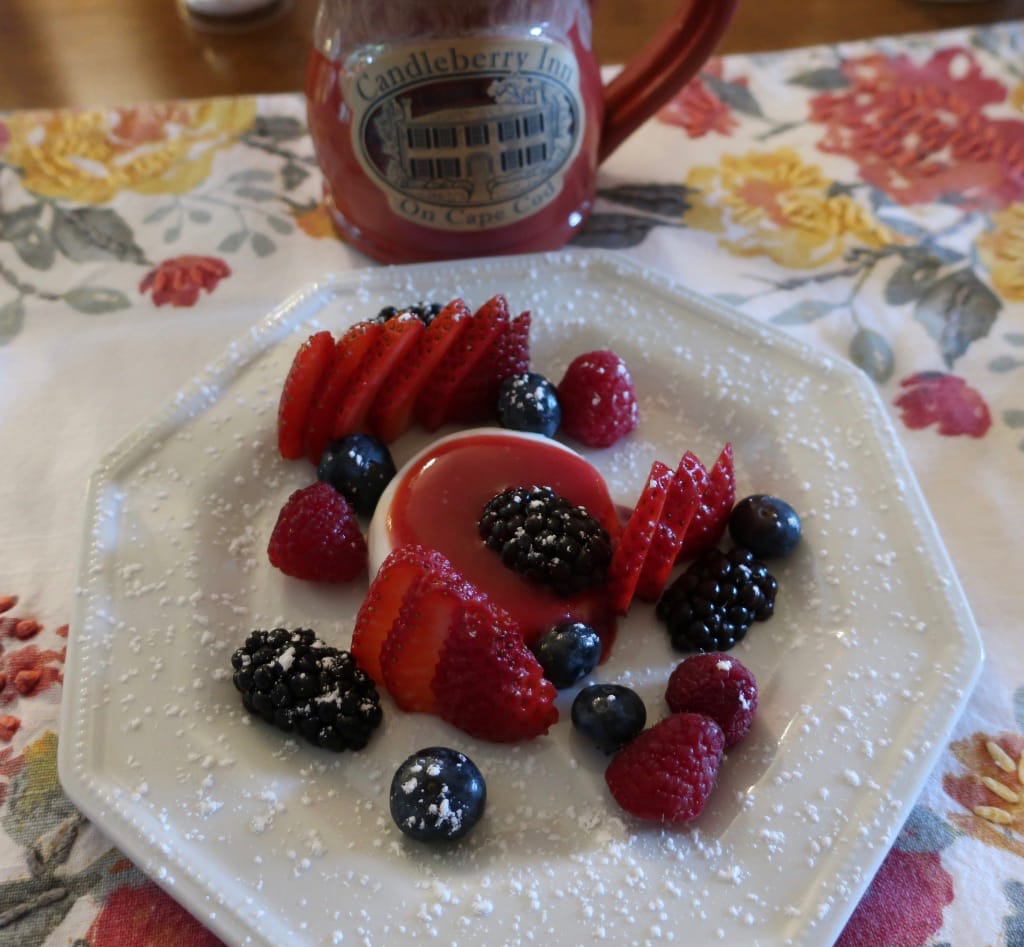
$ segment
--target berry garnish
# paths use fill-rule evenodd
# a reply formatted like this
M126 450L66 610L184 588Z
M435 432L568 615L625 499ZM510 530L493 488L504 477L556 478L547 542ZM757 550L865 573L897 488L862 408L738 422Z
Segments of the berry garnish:
M389 450L382 442L371 436L363 434L352 434L328 444L321 457L317 472L318 479L330 485L347 498L359 515L371 516L382 493L397 471Z
M612 558L609 571L609 584L612 609L619 615L625 615L628 611L636 590L650 548L659 524L666 501L674 481L674 472L660 461L654 461L639 498L625 526Z
M379 685L384 683L381 661L382 650L402 607L407 592L412 584L436 568L443 568L448 562L439 552L421 546L406 545L393 550L385 560L372 581L355 619L351 648L358 662Z
M752 553L741 547L736 547L727 554L713 550L694 562L666 591L656 607L657 617L666 624L673 646L679 650L726 651L742 639L753 622L767 620L773 614L777 583L764 564L755 559Z
M589 447L601 448L610 446L636 428L638 421L638 405L633 381L625 362L615 353L607 349L579 355L569 366L557 389L562 409L562 431Z
M254 630L232 657L233 683L240 692L246 709L285 731L295 731L318 747L335 751L363 749L382 717L378 694L371 678L359 667L350 653L327 645L308 629L289 630L278 628L270 631Z
M460 298L449 303L434 317L412 351L394 366L378 392L369 413L370 429L384 442L391 443L409 428L413 420L415 404L422 391L431 383L431 377L447 354L458 342L469 323L472 314Z
M392 305L383 307L378 313L375 320L378 323L383 323L393 319L403 313L410 313L416 316L425 326L429 326L432 321L442 310L443 306L438 302L420 302L400 309Z
M758 690L755 677L739 660L720 652L709 652L688 657L675 668L669 679L666 692L666 702L673 713L685 712L703 714L712 718L723 729L726 750L738 743L750 729L758 702Z
M681 459L668 492L662 512L645 557L635 593L636 597L646 601L656 602L663 591L694 516L700 507L702 498L710 483L710 478L704 466L695 455L687 451Z
M537 373L527 372L513 375L505 379L499 391L497 411L500 425L506 429L539 434L550 437L557 431L561 420L561 412L555 387L543 376Z
M474 827L484 812L486 801L486 783L478 767L461 752L445 747L428 747L409 756L396 771L391 784L389 800L391 815L399 829L409 837L422 842L450 842L462 837Z
M561 596L568 596L605 583L612 552L609 534L585 509L556 494L550 487L519 487L506 490L494 497L485 505L478 527L485 544L500 555L503 563L529 580L545 585Z
M306 422L322 381L330 371L336 356L334 340L329 332L321 331L308 338L300 347L295 355L283 387L278 410L277 427L279 452L285 459L297 459L303 456Z
M498 388L503 379L497 375L498 362L497 351L510 326L507 302L503 296L498 295L489 300L472 315L457 342L445 355L419 394L415 406L415 415L426 430L434 431L444 424L457 421L470 422L485 420L494 414Z
M337 342L334 361L320 385L308 415L304 435L305 456L314 464L318 463L325 447L331 439L336 416L363 360L382 331L381 324L365 321L351 326Z
M592 672L599 662L601 653L601 639L593 627L581 622L571 622L556 626L533 643L532 649L544 672L544 676L559 690L571 687Z
M352 509L345 497L328 484L319 481L293 493L288 499L279 514L268 545L270 563L290 577L313 581L339 583L348 582L364 574L367 566L367 546Z
M748 549L756 556L764 559L785 557L796 547L801 535L801 523L798 514L788 503L776 497L757 493L738 502L729 517L728 526L731 537L739 545Z
M615 684L592 684L582 689L574 700L571 711L571 719L577 730L608 755L615 752L636 737L644 728L646 721L646 708L638 694L630 688Z
M710 483L702 495L701 504L693 517L677 555L677 561L692 559L715 547L726 531L729 515L735 502L735 481L732 446L727 441L710 473Z
M726 740L721 729L710 717L691 713L679 713L666 718L639 735L613 758L605 773L606 782L614 798L625 811L639 818L667 823L679 823L691 820L701 812L714 785Z
M506 613L486 603L470 601L457 613L439 657L432 685L439 714L443 719L474 737L495 742L517 742L544 734L558 719L555 688L543 675L542 668L525 644L519 631Z

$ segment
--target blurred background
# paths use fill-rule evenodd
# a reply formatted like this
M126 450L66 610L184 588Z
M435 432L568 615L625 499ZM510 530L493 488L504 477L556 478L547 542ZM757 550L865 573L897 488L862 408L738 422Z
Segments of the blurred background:
M189 18L173 0L0 0L0 109L98 105L225 94L291 91L301 90L308 42L316 9L316 0L285 0L276 16L224 33ZM719 52L758 51L1004 20L1024 15L1024 0L989 0L985 2L926 2L922 0L859 0L854 4L824 0L741 0L739 10ZM597 0L595 47L601 63L623 62L640 49L645 39L655 32L677 0Z

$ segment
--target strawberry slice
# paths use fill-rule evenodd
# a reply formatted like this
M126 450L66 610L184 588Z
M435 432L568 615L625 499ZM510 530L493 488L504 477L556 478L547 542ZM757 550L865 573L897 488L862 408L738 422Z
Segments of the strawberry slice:
M486 350L456 387L451 399L446 421L460 423L477 423L489 420L495 416L498 393L503 378L498 371L503 345L510 326L510 317L507 301L503 295L497 295L483 305L473 317L491 323L491 341Z
M735 501L736 490L732 446L727 441L710 473L710 485L703 495L701 505L692 520L677 556L677 561L691 559L716 546L726 531L729 516Z
M307 418L321 382L331 367L335 358L335 344L330 332L322 331L311 336L301 345L294 358L284 384L279 404L277 425L279 453L286 459L297 459L303 456L304 434Z
M608 581L611 607L616 614L623 615L627 613L637 587L643 565L654 536L675 476L671 469L659 461L654 461L645 485L615 549L609 569Z
M688 450L683 456L678 466L659 521L644 560L636 590L636 597L646 601L655 602L659 598L672 570L690 524L701 505L701 500L710 483L709 474L698 458Z
M431 322L413 350L395 366L382 386L370 411L369 424L376 436L386 443L392 442L408 429L412 422L415 403L431 375L468 325L471 314L465 303L459 298L449 303Z
M361 361L336 413L332 430L332 437L337 438L353 433L365 433L367 429L367 417L376 396L390 373L417 344L425 331L422 321L412 313L403 313L383 323L382 329Z
M501 341L497 355L497 373L501 381L514 374L520 374L530 370L530 349L529 334L532 320L530 311L526 311L512 319Z
M458 412L468 413L469 387L462 391L463 384L480 367L480 378L487 371L493 371L495 346L508 327L508 306L503 296L497 295L487 302L472 316L467 327L442 360L417 399L415 409L416 416L426 430L433 431L453 420ZM496 407L492 404L486 406L489 411Z
M557 693L553 685L543 677L542 668L533 654L525 645L516 625L504 611L483 602L467 602L457 613L441 652L433 681L433 688L439 716L474 737L504 743L529 739L545 733L559 718L554 702Z
M352 326L339 340L336 347L336 357L333 365L321 387L309 414L304 435L305 454L312 463L318 464L322 453L331 438L335 417L360 364L377 337L383 330L383 325L371 322L361 322Z
M407 545L395 549L382 564L371 584L356 617L351 644L351 652L360 666L379 684L384 684L381 663L381 651L401 610L404 598L411 585L433 569L448 566L447 560L439 553L421 546Z

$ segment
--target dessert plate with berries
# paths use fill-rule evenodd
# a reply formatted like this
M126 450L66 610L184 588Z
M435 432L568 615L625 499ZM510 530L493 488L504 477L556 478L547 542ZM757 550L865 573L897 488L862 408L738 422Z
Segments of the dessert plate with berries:
M910 809L973 685L982 660L978 631L875 388L857 370L614 255L569 253L371 270L326 279L282 304L182 390L162 414L110 452L92 478L64 696L59 766L66 792L126 853L226 941L242 944L383 944L425 939L473 944L639 942L684 938L691 943L832 944Z

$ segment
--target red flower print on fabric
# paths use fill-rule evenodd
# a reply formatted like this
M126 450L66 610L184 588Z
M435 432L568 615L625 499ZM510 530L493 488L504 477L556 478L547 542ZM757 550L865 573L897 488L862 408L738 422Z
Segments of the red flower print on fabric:
M728 136L738 125L730 107L712 92L699 75L689 82L657 115L659 121L682 128L690 138L699 138L713 132ZM711 59L701 74L723 79L723 65L721 59ZM735 80L740 84L745 84L745 79Z
M85 940L93 947L162 947L171 943L177 947L223 947L222 942L153 883L148 882L141 885L123 885L112 892L90 927Z
M141 294L151 293L154 303L158 306L169 304L178 307L194 306L202 289L211 294L220 281L232 274L229 266L222 259L206 256L186 255L165 260L145 275L138 288Z
M904 390L893 402L900 410L903 423L910 429L917 430L936 423L939 435L947 436L967 435L979 439L988 432L992 422L990 411L982 396L958 376L937 372L922 372L904 379L899 383Z
M811 100L811 119L827 127L819 145L823 151L847 156L857 162L862 178L903 204L929 203L953 196L964 209L997 209L1024 197L1024 120L991 118L984 115L985 106L1004 102L1008 92L1000 82L985 76L970 50L962 48L946 48L935 53L927 63L917 64L906 55L887 57L878 54L845 61L842 68L851 85L845 90L824 93Z
M834 947L874 947L897 943L902 947L923 947L941 926L943 909L954 900L953 878L943 869L939 852L923 851L904 851L895 847L886 858Z

